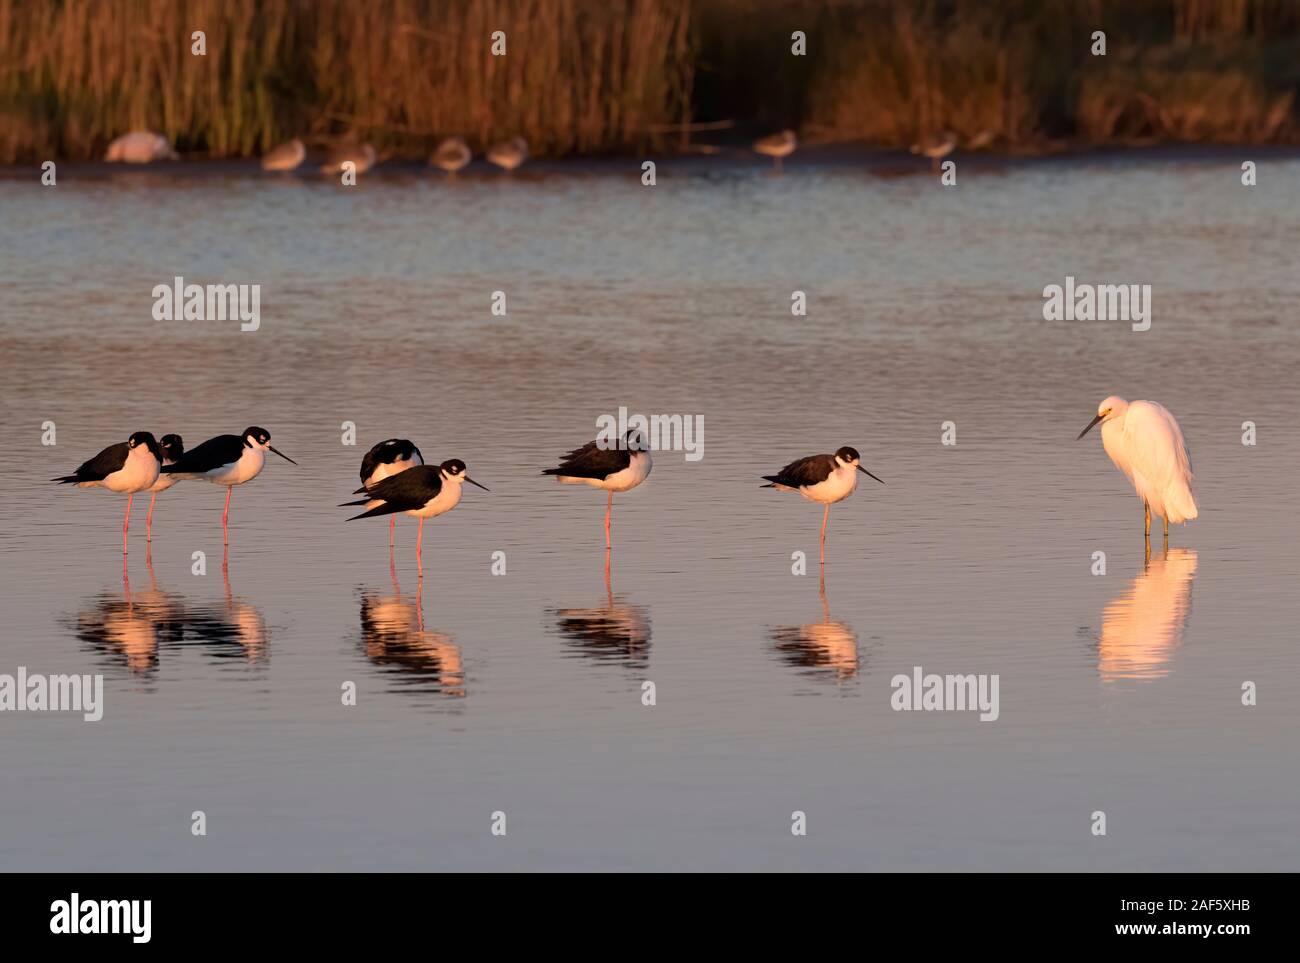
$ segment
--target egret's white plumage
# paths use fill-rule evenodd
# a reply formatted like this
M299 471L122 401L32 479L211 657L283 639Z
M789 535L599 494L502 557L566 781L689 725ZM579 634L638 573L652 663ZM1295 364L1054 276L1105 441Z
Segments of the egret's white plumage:
M1114 464L1126 475L1149 510L1168 522L1183 523L1198 517L1198 509L1192 489L1193 474L1189 453L1179 424L1168 410L1156 402L1142 400L1131 402L1111 395L1099 404L1097 416L1079 437L1100 421L1103 447Z
M1127 679L1154 679L1168 675L1172 656L1184 637L1191 607L1192 586L1197 568L1197 552L1185 549L1175 549L1148 561L1143 570L1125 591L1104 609L1099 644L1099 672L1105 681Z

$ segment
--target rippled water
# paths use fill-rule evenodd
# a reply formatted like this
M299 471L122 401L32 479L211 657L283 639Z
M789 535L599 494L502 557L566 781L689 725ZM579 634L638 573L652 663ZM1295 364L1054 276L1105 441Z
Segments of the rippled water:
M1295 322L1300 160L1262 159L1259 187L1241 187L1237 157L1148 155L971 166L954 189L867 165L792 163L782 178L745 164L664 165L654 189L612 169L446 180L380 169L355 189L242 171L181 178L149 171L62 177L53 190L15 172L0 182L0 398L5 406L2 672L103 672L105 719L31 712L0 714L0 865L13 869L1294 869L1299 850L1296 549L1300 335ZM189 481L158 497L150 565L137 498L128 568L121 567L121 497L47 483L133 429L181 433L189 443L260 424L300 467L277 460L233 496L228 567L222 572L221 489ZM1192 449L1202 516L1143 561L1140 505L1083 426L1109 393L1160 400L1179 417ZM605 583L601 492L557 485L537 474L618 410L704 416L704 459L660 451L647 484L615 499L613 567ZM426 524L422 588L414 570L415 521L401 518L393 572L383 519L343 523L364 448L390 435L414 438L429 458L461 457L490 493L469 487L455 512ZM855 445L877 476L832 510L824 595L815 573L820 507L757 485L794 456ZM1041 290L1065 278L1153 285L1153 328L1136 334L1123 322L1043 322ZM261 330L242 334L232 322L154 322L150 289L178 274L194 282L261 283ZM999 674L1000 716L891 710L893 675L926 672ZM790 316L793 290L807 292L808 317ZM790 574L796 550L813 560L807 576ZM808 836L791 836L793 811L807 813ZM1242 706L1242 682L1258 684L1258 706ZM1258 424L1258 446L1240 444L1245 420ZM493 291L507 293L507 316L490 314ZM190 835L194 811L206 813L208 836ZM341 445L343 422L357 424L358 446ZM1107 837L1090 833L1095 810L1107 813ZM40 444L45 421L57 425L57 446ZM956 423L956 447L939 444L946 421ZM495 811L509 820L505 838L490 833Z

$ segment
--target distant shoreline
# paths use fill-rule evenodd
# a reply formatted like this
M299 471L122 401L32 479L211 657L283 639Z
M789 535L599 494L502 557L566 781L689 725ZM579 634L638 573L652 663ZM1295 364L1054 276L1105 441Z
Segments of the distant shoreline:
M655 161L657 175L705 175L724 172L771 171L772 161L743 148L732 146L711 154L592 156L534 160L508 175L479 158L457 175L448 175L419 159L391 158L359 176L363 179L413 177L474 180L505 178L526 181L546 175L621 175L640 178L644 161ZM1128 162L1133 163L1199 163L1221 161L1236 168L1244 160L1300 160L1300 145L1228 145L1164 144L1145 146L1080 145L1059 151L1034 153L956 152L948 156L962 169L1002 169L1056 163ZM335 179L308 162L293 172L263 172L257 159L182 156L181 160L141 164L110 163L103 161L55 161L59 178L90 180L134 176L182 179L230 176L307 180ZM800 171L860 171L886 177L932 172L930 162L905 151L849 145L803 147L785 162L785 176L797 176ZM0 181L32 179L39 181L41 161L0 166Z

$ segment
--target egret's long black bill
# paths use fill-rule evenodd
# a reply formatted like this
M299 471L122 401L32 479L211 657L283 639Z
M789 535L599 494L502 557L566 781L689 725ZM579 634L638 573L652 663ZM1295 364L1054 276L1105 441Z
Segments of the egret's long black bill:
M470 478L466 475L464 480L480 488L485 491L489 491L491 490Z
M858 465L858 470L881 483L884 484L883 481L860 465Z
M1105 417L1101 414L1098 414L1079 434L1076 439L1076 441L1081 439L1096 425Z
M268 449L279 456L292 464L298 465L295 461L282 453L272 446L268 445Z

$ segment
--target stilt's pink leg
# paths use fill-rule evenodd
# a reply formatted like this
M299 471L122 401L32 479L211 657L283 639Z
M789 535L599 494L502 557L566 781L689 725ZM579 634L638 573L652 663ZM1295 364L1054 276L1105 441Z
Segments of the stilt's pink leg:
M153 492L151 498L149 508L147 514L147 534L146 539L147 543L151 543L151 531L152 517L157 493Z
M607 510L604 523L604 527L606 536L606 544L607 550L611 548L611 524L612 502L613 492L611 491L608 496L607 505Z
M394 548L395 540L395 514L390 517L390 549Z
M233 486L228 486L227 498L225 502L225 507L223 513L223 545L228 545L228 517L231 498L233 491Z
M824 566L825 558L825 541L827 525L829 514L829 503L825 507L820 540L820 563Z
M123 527L123 553L126 554L128 549L128 539L129 521L133 499L133 493L128 494L128 502L124 516Z
M417 538L417 568L421 581L423 577L422 556L422 536L423 532L424 518L421 518Z

